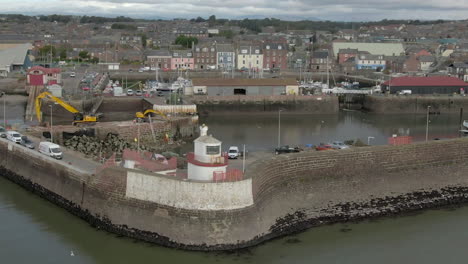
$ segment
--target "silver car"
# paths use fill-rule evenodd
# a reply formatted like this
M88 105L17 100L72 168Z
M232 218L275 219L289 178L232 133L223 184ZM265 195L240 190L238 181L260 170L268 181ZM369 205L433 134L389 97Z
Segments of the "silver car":
M346 149L351 148L343 142L341 141L335 141L331 143L330 144L333 149Z
M34 149L34 147L35 149L34 142L30 140L27 136L21 136L20 146L21 145L22 145L30 149Z

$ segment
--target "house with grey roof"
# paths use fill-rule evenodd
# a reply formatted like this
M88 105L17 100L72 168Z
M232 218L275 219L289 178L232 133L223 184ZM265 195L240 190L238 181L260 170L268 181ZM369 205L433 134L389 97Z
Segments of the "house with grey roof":
M232 44L217 44L216 47L216 68L221 70L230 71L234 69L236 64L235 63L235 52L234 48Z
M431 55L425 55L423 56L419 56L418 59L420 62L420 68L422 71L426 71L429 70L430 66L432 66L436 61L435 57Z
M331 70L332 66L332 61L330 57L330 54L328 50L319 50L312 53L310 65L311 65L311 70L317 72L326 72L328 67L328 70Z
M10 72L18 70L25 69L24 70L32 66L32 64L29 57L29 53L32 46L29 42L25 44L20 44L5 48L0 50L0 77L7 77Z

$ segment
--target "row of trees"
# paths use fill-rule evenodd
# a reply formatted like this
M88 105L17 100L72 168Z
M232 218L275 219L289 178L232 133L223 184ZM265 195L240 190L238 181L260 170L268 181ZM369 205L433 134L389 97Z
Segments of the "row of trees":
M56 61L60 60L63 61L67 60L67 55L70 50L65 47L56 47L52 45L46 45L38 50L38 57L35 59L38 61L45 61L49 60ZM90 53L88 51L84 50L79 52L78 57L74 59L80 61L86 61L92 63L96 63L100 60L96 57L92 57Z
M120 16L113 18L106 17L92 16L84 16L80 19L80 23L95 23L100 24L108 22L134 22L135 20L129 17L121 16Z

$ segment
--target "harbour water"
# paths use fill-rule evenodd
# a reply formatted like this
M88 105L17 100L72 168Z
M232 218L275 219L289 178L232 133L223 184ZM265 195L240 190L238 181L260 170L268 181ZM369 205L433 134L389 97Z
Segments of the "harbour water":
M270 241L256 247L232 253L211 253L189 252L166 248L121 237L102 231L97 230L63 210L14 184L0 177L0 234L0 263L273 263L462 263L468 256L465 245L468 238L468 207L427 211L415 215L381 219L357 223L339 224L315 228L299 234ZM425 140L426 115L373 115L356 112L343 112L338 115L328 116L298 116L281 114L281 144L300 145L359 138L366 143L369 136L371 144L386 144L388 138L395 134L412 135L416 141ZM224 147L246 144L250 151L269 150L277 145L278 129L278 115L237 117L231 116L201 118L210 128L209 133L223 141ZM455 115L430 116L429 139L458 137L459 117Z

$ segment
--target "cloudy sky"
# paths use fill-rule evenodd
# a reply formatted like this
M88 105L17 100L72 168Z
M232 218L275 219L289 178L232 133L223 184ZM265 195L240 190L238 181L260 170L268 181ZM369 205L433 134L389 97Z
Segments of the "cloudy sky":
M270 17L289 19L315 19L346 21L362 21L386 19L468 19L468 0L20 0L0 0L0 13L47 14L67 14L113 16L123 15L132 17L149 18L193 18L198 16L207 17L213 13L219 18Z

